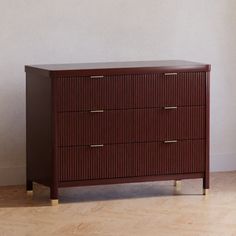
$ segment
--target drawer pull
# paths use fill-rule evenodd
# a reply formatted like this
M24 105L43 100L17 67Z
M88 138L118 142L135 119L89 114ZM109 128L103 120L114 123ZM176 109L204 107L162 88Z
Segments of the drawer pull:
M168 106L163 108L166 110L173 110L177 109L177 106Z
M104 76L102 75L93 75L95 76L90 76L91 79L97 79L104 78Z
M103 110L91 110L90 113L103 113L105 111Z
M102 144L93 144L95 145L90 145L91 148L96 148L105 146Z
M163 75L168 76L175 76L179 73L166 73Z
M166 144L178 143L177 142L177 140L168 140L163 142Z

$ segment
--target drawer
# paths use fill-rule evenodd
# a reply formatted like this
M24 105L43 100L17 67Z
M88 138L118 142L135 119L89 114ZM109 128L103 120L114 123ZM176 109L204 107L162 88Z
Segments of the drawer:
M205 72L185 72L187 73L169 74L155 74L133 75L106 76L101 78L79 77L75 77L55 78L56 109L58 111L82 111L98 109L117 109L140 108L147 108L167 106L188 106L205 105L206 82L205 80L206 76Z
M205 139L205 107L199 106L201 107L179 107L176 109L166 109L162 108L144 109L112 110L101 112L70 112L58 113L57 116L56 132L57 136L56 140L57 146L71 146L97 144L127 143L132 142L142 142L159 141L177 139Z
M205 140L189 140L187 141L179 141L176 143L166 144L162 142L144 143L121 144L115 145L105 145L102 147L92 148L87 146L75 147L68 147L58 148L57 152L59 164L59 182L82 180L116 178L142 176L164 175L173 174L196 173L205 172Z

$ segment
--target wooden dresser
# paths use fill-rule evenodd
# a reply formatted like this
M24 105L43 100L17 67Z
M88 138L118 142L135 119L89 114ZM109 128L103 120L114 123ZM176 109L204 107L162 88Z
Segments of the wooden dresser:
M52 203L58 203L58 188L63 187L136 182L166 180L175 180L199 178L203 178L203 194L209 187L209 109L210 65L184 61L146 61L138 62L48 65L25 66L26 76L27 160L27 191L32 193L33 187L32 183L36 182L50 187Z

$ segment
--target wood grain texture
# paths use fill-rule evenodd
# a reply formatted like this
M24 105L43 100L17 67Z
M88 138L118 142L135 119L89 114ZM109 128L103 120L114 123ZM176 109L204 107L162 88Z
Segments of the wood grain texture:
M209 236L236 235L236 223L235 225L236 211L235 201L236 195L236 172L230 172L226 173L215 173L211 174L211 188L209 196L206 197L202 195L202 184L200 180L188 180L182 181L181 189L177 190L173 185L173 181L163 182L114 185L60 189L60 205L56 207L51 207L49 200L49 189L35 184L35 193L33 198L27 198L25 194L25 190L24 186L0 187L0 235L13 236L23 236L27 235L40 236L44 235L71 236L149 236L157 235L162 236Z

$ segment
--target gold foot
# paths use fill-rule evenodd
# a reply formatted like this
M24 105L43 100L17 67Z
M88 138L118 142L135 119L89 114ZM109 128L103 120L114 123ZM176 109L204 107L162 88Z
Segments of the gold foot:
M176 187L181 187L181 180L175 180L174 185Z
M203 195L206 195L206 197L209 193L209 189L203 189Z
M51 205L54 206L58 205L59 204L59 200L57 199L51 199Z
M27 196L33 196L33 190L27 190L26 194L27 192Z

